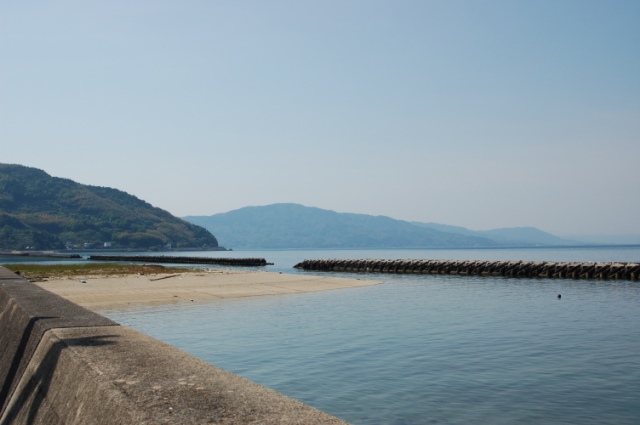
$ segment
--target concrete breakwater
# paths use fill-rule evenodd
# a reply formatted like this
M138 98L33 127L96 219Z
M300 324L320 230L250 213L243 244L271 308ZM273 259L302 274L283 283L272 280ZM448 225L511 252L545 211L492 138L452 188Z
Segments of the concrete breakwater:
M0 250L0 255L5 256L33 257L49 258L58 259L80 259L83 257L78 254L72 254L52 252L38 251L10 251Z
M105 261L123 261L134 262L157 263L186 264L204 264L229 266L252 267L259 267L273 264L268 262L263 258L220 258L198 257L168 256L132 256L110 255L91 255L88 260Z
M295 400L202 361L174 347L114 322L35 285L0 266L0 425L141 424L314 424L345 424L345 422Z
M640 263L588 262L556 262L534 261L494 261L472 260L420 260L416 259L396 260L362 259L310 259L297 264L293 268L306 270L321 271L372 273L437 274L495 276L530 278L604 279L621 280L640 280Z

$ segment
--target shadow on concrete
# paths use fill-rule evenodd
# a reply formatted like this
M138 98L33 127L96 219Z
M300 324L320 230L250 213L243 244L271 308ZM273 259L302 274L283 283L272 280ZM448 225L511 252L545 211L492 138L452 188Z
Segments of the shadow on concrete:
M47 397L57 365L63 350L71 346L102 346L116 344L111 338L117 338L117 335L104 335L79 338L71 338L57 341L48 350L38 367L22 390L14 395L14 401L2 418L0 425L7 425L12 424L17 417L21 414L23 409L29 409L27 418L20 423L31 424L36 423L38 411L42 403ZM27 403L31 397L31 402Z
M2 387L0 390L0 415L4 410L5 406L8 401L8 397L13 384L20 365L23 361L28 343L32 336L33 330L37 322L43 320L57 318L50 316L42 316L40 317L32 317L25 328L15 352Z

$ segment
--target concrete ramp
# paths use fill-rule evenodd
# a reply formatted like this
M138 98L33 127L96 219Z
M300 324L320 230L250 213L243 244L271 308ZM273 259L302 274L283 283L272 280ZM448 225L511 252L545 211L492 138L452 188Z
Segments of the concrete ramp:
M17 424L248 424L341 424L345 422L276 392L206 363L174 347L114 322L51 293L0 267L0 425Z

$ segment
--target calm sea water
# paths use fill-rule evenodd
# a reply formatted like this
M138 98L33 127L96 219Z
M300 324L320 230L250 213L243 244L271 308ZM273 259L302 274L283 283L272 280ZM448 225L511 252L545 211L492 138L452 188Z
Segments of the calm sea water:
M178 347L206 361L278 391L355 424L509 424L520 423L587 424L640 424L640 283L621 281L525 279L423 275L356 275L384 281L382 285L315 293L234 299L193 306L176 305L104 312L107 316ZM291 266L305 258L416 258L581 261L640 261L640 248L618 249L420 250L366 251L243 251L188 254L208 256L264 257L275 264L264 269L297 273Z

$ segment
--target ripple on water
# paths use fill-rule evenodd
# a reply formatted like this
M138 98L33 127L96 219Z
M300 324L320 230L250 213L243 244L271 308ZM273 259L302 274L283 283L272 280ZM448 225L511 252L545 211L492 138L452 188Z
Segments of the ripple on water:
M203 359L356 424L425 424L600 423L633 424L640 418L640 313L640 284L627 282L563 281L542 279L468 278L449 276L384 276L384 285L305 294L230 300L189 307L179 306L108 312L107 316L178 346Z

